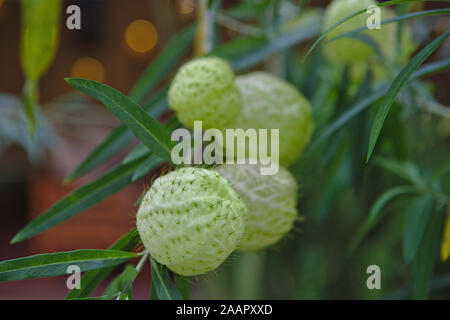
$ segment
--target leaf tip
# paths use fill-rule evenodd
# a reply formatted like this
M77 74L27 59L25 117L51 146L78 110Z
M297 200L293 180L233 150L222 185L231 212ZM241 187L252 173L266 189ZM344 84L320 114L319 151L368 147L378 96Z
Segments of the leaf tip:
M70 175L65 178L64 177L63 184L65 184L66 185L72 182L76 177L72 174L70 174Z
M23 239L20 232L18 233L10 240L10 244L15 244L22 241Z

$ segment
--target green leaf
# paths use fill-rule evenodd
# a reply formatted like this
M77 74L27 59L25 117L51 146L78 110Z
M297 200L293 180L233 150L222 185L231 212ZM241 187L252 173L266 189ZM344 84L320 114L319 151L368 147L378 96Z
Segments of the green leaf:
M357 103L351 107L340 116L327 127L323 131L311 144L310 148L312 149L319 145L323 141L329 137L338 130L345 125L352 119L361 112L378 100L385 94L387 90L387 86L382 86L382 87L377 89L377 90L366 98Z
M74 191L60 200L50 208L32 221L24 228L12 239L11 243L19 242L46 230L71 218L97 203L131 183L134 171L145 161L145 157L141 157L136 160L126 164L122 164L114 168L104 175Z
M164 161L157 157L152 155L151 154L139 168L137 168L132 177L132 181L136 181L145 176L146 174L160 165L164 163Z
M404 179L418 186L424 186L424 182L421 176L419 168L413 163L409 161L400 162L393 160L380 157L376 157L374 160L374 164L386 170L391 172Z
M356 11L342 19L336 23L323 33L320 36L313 44L306 54L302 60L302 62L306 61L306 59L310 56L312 52L325 37L332 31L340 25L354 17L355 17L367 11L367 10L368 9L364 8L363 9ZM433 1L431 0L395 0L391 1L388 1L381 3L376 4L379 8L387 6L390 6L398 4L410 2L425 1ZM449 2L450 0L436 0L438 1Z
M188 278L178 275L176 275L176 285L179 289L179 291L181 294L184 300L189 300L190 298L190 282Z
M194 26L188 26L173 37L145 71L141 77L134 86L129 95L132 100L139 101L144 98L146 94L152 90L158 82L166 76L178 63L186 52L193 40L196 27Z
M445 71L449 69L450 67L450 58L445 58L447 59L444 59L428 63L423 66L418 70L414 73L415 78L419 78L425 76L431 75L436 73Z
M146 70L130 92L130 96L133 101L141 101L169 71L175 67L185 53L192 42L195 31L195 26L189 26L173 37L158 56ZM69 176L65 181L70 181L79 177L91 171L109 159L125 146L132 139L132 135L126 126L121 125L112 131ZM154 110L149 114L155 118L162 114L167 108L167 100L166 98L167 88L158 92L153 100L150 102L149 107L143 107L148 112Z
M37 84L37 80L27 79L22 91L22 95L23 105L28 122L28 126L29 132L33 136L35 132L36 128L36 115L38 108L38 96L39 96Z
M112 281L105 291L104 296L112 298L120 294L119 298L122 296L130 296L131 294L132 285L138 274L139 273L135 266L131 265L126 265L124 271Z
M245 54L239 58L233 59L232 64L233 69L240 70L254 66L275 53L279 52L295 45L311 38L318 34L320 31L320 21L313 21L307 25L302 25L293 30L283 33L252 51Z
M159 300L156 292L155 287L154 285L151 285L150 300Z
M435 265L438 256L439 248L442 232L442 227L444 223L444 210L434 210L431 214L431 216L429 220L418 251L414 261L413 272L413 284L412 297L415 299L426 299L428 295Z
M419 247L429 219L432 213L432 209L434 200L432 196L426 195L420 197L412 203L408 216L404 235L403 248L403 255L406 263L410 263L414 258L416 254Z
M427 10L400 15L383 21L381 21L380 25L384 25L386 24L408 20L414 18L426 16L430 16L446 14L450 13L450 9L436 9L434 10ZM344 33L332 38L328 42L334 41L344 37L349 37L357 34L365 30L370 29L366 26Z
M142 142L156 155L168 161L171 161L171 150L173 145L168 130L160 123L142 110L139 105L134 102L117 90L96 81L73 78L69 78L65 80L75 88L95 98L101 102L120 120L129 128L138 139Z
M72 289L66 297L66 299L72 299L83 298L89 296L92 292L115 268L115 267L102 268L104 269L93 270L86 273L84 275L81 279L80 289ZM132 230L117 241L109 248L110 250L131 251L135 249L141 242L138 232L136 228Z
M61 8L61 0L43 0L39 1L31 0L21 0L22 23L20 55L21 63L25 75L26 81L23 90L23 104L28 120L29 133L34 134L36 127L36 113L38 106L38 80L48 68L56 53L57 45L59 34L59 19Z
M134 253L112 250L76 250L76 251L47 254L42 254L16 259L0 262L0 282L20 280L33 278L48 277L67 274L67 267L71 265L76 265L80 268L82 272L97 269L113 266L123 263L138 256Z
M127 127L125 125L121 125L116 128L99 144L96 147L83 161L65 180L65 182L69 182L91 171L108 160L128 144L134 137ZM166 89L159 91L155 96L143 109L155 118L159 117L167 108L167 100L166 96L167 90Z
M230 41L222 44L213 49L207 56L215 56L223 58L229 60L233 61L243 57L248 53L256 50L261 47L267 43L267 39L264 37L257 37L241 36Z
M410 61L400 72L393 81L376 114L369 141L369 145L366 162L368 162L373 152L384 122L391 107L398 93L410 77L418 68L450 34L450 29L448 29L424 48L413 58Z
M414 187L410 186L400 186L389 189L379 196L371 208L367 219L357 231L350 244L348 250L348 254L352 254L359 246L369 232L374 228L380 217L380 214L387 203L391 201L395 198L401 195L418 193L418 189Z
M48 68L55 55L59 36L59 26L61 7L61 0L22 0L22 23L20 57L23 70L27 79L36 81Z
M169 278L167 271L165 267L159 264L151 258L152 274L152 287L154 287L157 296L159 300L183 300L183 299L180 293L173 282Z

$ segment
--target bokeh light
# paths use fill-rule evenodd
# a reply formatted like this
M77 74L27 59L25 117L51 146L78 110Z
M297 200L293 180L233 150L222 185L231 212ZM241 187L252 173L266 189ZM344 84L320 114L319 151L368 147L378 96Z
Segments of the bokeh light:
M158 41L158 34L156 29L152 23L146 20L135 20L128 25L125 32L125 39L127 44L129 48L135 52L140 53L144 53L148 52L153 49L156 45Z
M91 57L82 57L77 59L74 64L72 68L72 74L71 72L72 77L82 78L91 80L95 80L101 82L103 82L105 75L105 70L102 64L97 60Z

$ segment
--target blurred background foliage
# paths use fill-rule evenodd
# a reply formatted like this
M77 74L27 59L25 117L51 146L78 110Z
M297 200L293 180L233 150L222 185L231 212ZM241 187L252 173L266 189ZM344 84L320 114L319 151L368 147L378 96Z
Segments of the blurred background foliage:
M404 87L397 97L384 124L372 159L366 164L369 137L378 107L394 77L408 62L401 50L412 56L450 27L449 16L425 14L420 17L396 21L395 51L391 59L378 59L376 52L386 51L382 43L371 43L374 62L366 65L335 62L326 38L305 60L305 54L318 36L330 26L330 21L323 21L328 1L301 0L169 1L169 9L157 1L141 1L155 10L178 10L178 34L171 23L169 49L160 48L157 55L149 54L163 35L155 36L155 30L160 31L172 22L163 22L155 28L143 22L133 27L145 31L146 47L134 42L132 31L126 29L124 38L131 50L147 52L147 56L134 67L139 75L150 60L150 67L134 86L119 81L121 73L132 79L123 69L114 72L114 64L105 68L94 58L85 58L78 69L73 66L71 75L105 82L124 91L131 88L129 96L162 120L169 118L164 99L164 88L181 59L197 54L211 54L227 58L238 73L262 68L285 79L297 87L311 101L317 129L310 145L302 156L290 169L299 182L301 218L291 233L279 243L261 253L234 253L216 272L192 280L192 298L258 299L343 299L450 298L450 266L447 259L450 245L443 226L450 212L450 118L448 82L449 54L449 39L424 63L439 75L427 75L427 69L418 69L426 75L419 80L417 76ZM79 131L78 122L95 127L84 114L89 114L94 102L72 92L45 99L44 105L40 107L39 92L44 94L49 83L39 90L39 79L49 66L58 48L58 34L64 19L57 16L62 4L55 0L22 1L22 43L20 54L25 80L21 94L0 93L0 150L5 151L18 143L37 167L41 169L48 153L45 149L55 150L65 131ZM411 1L390 8L390 18L422 11L448 8L448 3L436 1ZM132 141L130 134L98 163L85 168L86 160L73 171L70 180L85 174L115 155ZM382 290L367 290L367 268L371 265L381 266ZM93 1L96 5L80 1L88 13L100 11L108 6L103 1ZM39 43L26 42L27 30L45 35ZM196 31L193 53L186 54ZM40 13L47 23L35 22ZM102 127L110 120L101 114ZM380 67L388 71L380 77ZM150 179L138 185L148 186ZM47 54L41 58L35 51ZM200 24L194 31L195 20ZM196 10L204 2L203 10ZM44 10L32 6L46 6Z

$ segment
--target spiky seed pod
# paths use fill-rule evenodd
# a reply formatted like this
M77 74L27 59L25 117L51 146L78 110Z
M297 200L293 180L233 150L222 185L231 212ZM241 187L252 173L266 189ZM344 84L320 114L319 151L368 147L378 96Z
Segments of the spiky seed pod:
M280 167L278 173L274 175L260 175L260 165L228 165L217 167L218 172L228 179L235 189L240 194L248 209L248 215L246 229L237 249L244 251L254 251L263 249L277 242L292 229L295 220L298 216L296 207L297 205L297 185L295 180L286 168Z
M236 78L236 84L241 94L243 103L241 115L231 127L246 129L252 128L257 129L268 129L269 133L268 143L270 147L270 129L279 129L279 163L284 166L288 166L299 157L309 142L314 128L311 106L304 96L293 86L287 82L267 72L254 72Z
M151 187L144 197L137 214L137 227L144 245L154 259L176 273L186 276L202 274L212 270L219 266L236 247L245 229L247 209L244 203L228 181L215 171L198 168L186 167L169 173L156 179Z
M374 54L373 48L359 39L354 39L347 37L342 38L325 44L324 49L325 54L332 62L356 63L366 61ZM379 2L372 0L333 0L326 9L324 17L323 31L327 30L335 24L358 10L365 9L372 5L377 5ZM366 26L368 15L363 13L350 19L334 29L327 35L326 39L330 39L347 32ZM381 29L372 29L361 32L361 34L368 36L377 43L382 44L388 34L387 29L384 25Z
M241 97L234 83L235 77L231 68L225 60L215 57L207 57L203 58L198 58L187 63L180 68L176 74L168 93L168 101L170 108L177 112L178 119L186 126L192 128L195 120L202 120L204 128L215 128L220 129L224 128L238 117L241 107Z

